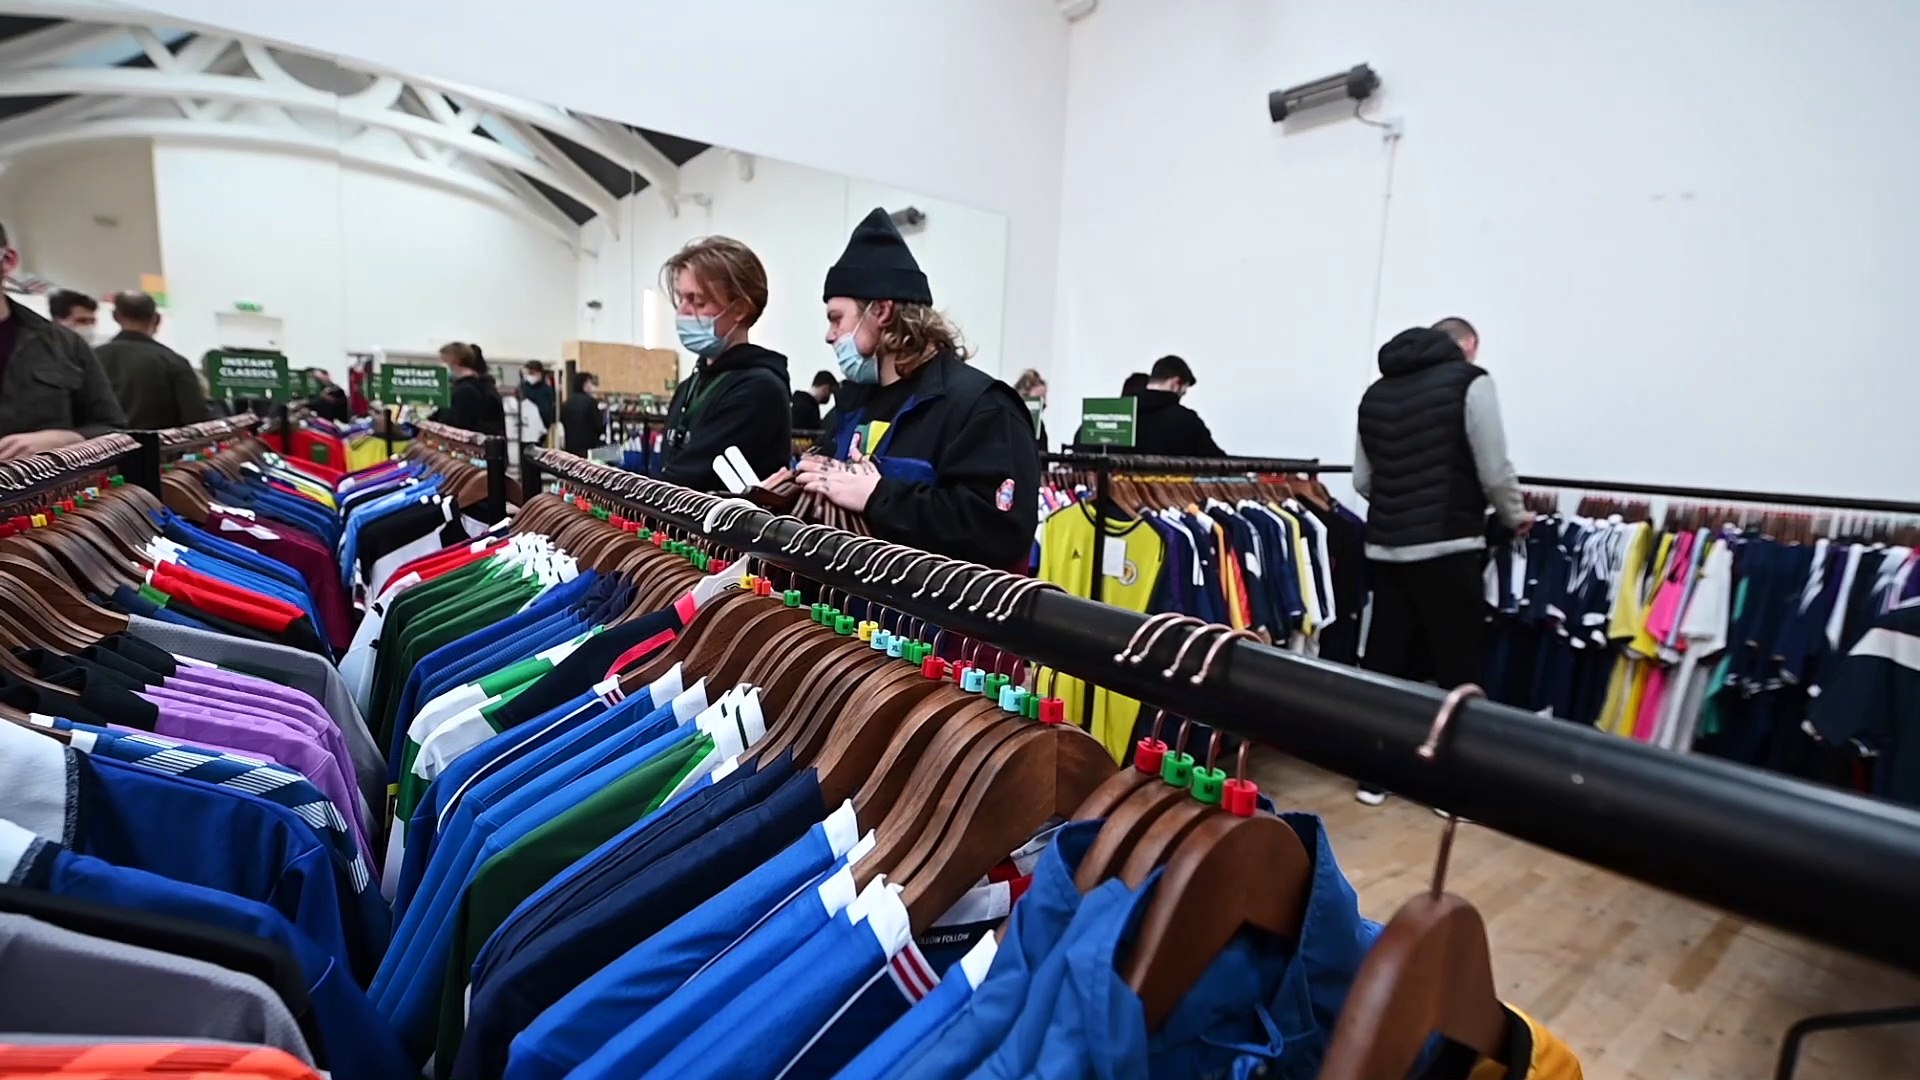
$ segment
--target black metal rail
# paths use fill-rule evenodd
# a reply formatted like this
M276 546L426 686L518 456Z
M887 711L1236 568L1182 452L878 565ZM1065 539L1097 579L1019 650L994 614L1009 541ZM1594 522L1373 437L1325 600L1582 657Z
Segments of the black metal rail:
M1516 479L1524 487L1653 496L1704 502L1733 502L1920 516L1920 502L1791 492L1772 492L1748 489L1730 489L1530 475L1521 475ZM1352 465L1321 465L1317 470L1323 474L1352 473Z

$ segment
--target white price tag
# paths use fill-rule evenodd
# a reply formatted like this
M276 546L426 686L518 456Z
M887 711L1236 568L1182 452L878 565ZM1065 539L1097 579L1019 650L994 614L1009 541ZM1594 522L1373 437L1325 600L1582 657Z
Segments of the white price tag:
M1123 540L1107 536L1103 541L1101 566L1102 572L1105 576L1117 579L1124 579L1126 575L1126 546Z

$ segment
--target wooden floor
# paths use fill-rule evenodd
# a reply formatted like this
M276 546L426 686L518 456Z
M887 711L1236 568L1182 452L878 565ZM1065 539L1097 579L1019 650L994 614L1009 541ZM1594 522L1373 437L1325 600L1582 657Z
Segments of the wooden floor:
M1456 841L1447 888L1471 901L1488 922L1500 995L1550 1028L1580 1055L1586 1080L1763 1080L1772 1076L1782 1036L1792 1021L1814 1013L1920 1004L1920 980L1663 892L1479 827L1462 825ZM1325 818L1337 860L1358 892L1363 914L1384 921L1429 880L1442 822L1429 809L1396 798L1375 809L1353 801L1351 781L1269 753L1251 767L1262 788L1284 806L1314 811ZM1796 1080L1870 1080L1920 1077L1920 1025L1816 1034L1805 1043Z

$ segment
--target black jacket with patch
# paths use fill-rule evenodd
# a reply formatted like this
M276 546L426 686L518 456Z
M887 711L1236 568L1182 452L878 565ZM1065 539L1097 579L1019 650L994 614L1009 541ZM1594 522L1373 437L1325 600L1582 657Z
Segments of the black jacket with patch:
M90 345L76 334L21 305L0 297L18 324L13 351L0 380L0 436L45 430L72 430L90 438L127 427L126 419L109 381Z
M729 446L736 446L761 479L790 464L792 455L790 387L786 356L750 343L741 343L697 364L695 371L677 387L667 410L663 480L708 492L723 489L711 461Z
M1023 570L1029 565L1038 515L1039 457L1028 407L1007 384L969 365L952 353L942 353L896 386L884 388L884 398L903 404L866 415L883 388L843 383L836 408L835 450L844 457L856 429L877 420L890 424L871 451L884 476L867 505L866 517L875 537L1001 569Z

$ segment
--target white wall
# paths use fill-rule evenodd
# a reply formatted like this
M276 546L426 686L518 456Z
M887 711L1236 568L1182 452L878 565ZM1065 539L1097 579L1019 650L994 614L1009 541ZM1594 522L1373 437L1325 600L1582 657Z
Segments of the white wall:
M717 0L696 4L651 0L474 0L449 19L447 5L419 0L340 0L324 5L243 3L239 0L162 0L144 6L181 20L213 24L381 65L511 92L667 132L998 211L1009 216L1005 368L1046 367L1052 354L1067 28L1052 0L814 0Z
M193 359L218 344L213 315L245 300L284 321L285 349L296 366L324 366L344 376L347 349L385 348L430 352L449 339L476 341L493 357L558 358L560 344L573 333L575 258L567 244L517 218L464 197L313 156L179 145L156 145L152 152L162 252L169 293L168 323L174 348Z
M685 201L678 216L668 215L665 202L649 189L623 200L619 239L612 238L606 222L596 218L583 229L579 333L581 337L678 348L669 320L655 320L651 328L640 313L645 289L664 295L658 268L690 238L712 234L730 235L751 247L769 272L769 303L751 336L754 342L787 354L794 386L805 387L815 371L833 368L833 356L823 337L825 326L821 289L825 272L843 250L853 226L877 205L895 211L911 204L928 213L927 223L906 238L932 287L937 307L952 319L976 351L975 365L1010 378L1019 369L1003 370L1002 327L1006 277L1007 224L1004 216L776 160L756 159L750 179L744 179L732 154L716 149L701 154L682 168L683 193L705 195L707 206ZM585 305L596 298L604 306L596 313Z
M12 164L0 178L0 221L7 228L10 241L23 252L23 270L98 297L140 286L140 274L160 272L161 260L151 157L144 142L124 142L43 155Z
M1124 373L1169 350L1187 356L1203 380L1192 398L1230 451L1350 458L1354 402L1372 376L1373 349L1396 330L1457 312L1481 326L1520 470L1538 474L1917 498L1920 485L1905 438L1920 373L1898 321L1919 283L1920 220L1910 190L1920 163L1920 128L1903 119L1920 95L1920 7L1881 0L1674 5L1642 0L1599 6L1531 5L1505 0L1430 6L1405 0L1297 0L1284 4L1105 0L1072 32L1060 275L1061 346L1053 397L1113 392ZM1405 118L1380 262L1388 154L1378 134L1332 108L1334 121L1285 135L1265 117L1265 93L1362 63L1372 63L1387 85L1368 113Z

